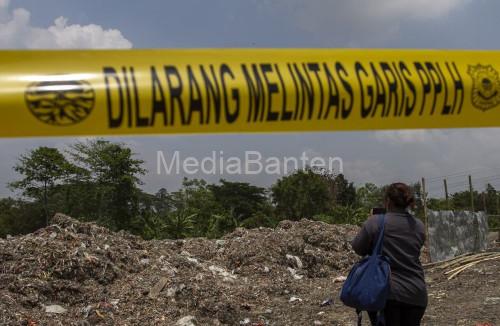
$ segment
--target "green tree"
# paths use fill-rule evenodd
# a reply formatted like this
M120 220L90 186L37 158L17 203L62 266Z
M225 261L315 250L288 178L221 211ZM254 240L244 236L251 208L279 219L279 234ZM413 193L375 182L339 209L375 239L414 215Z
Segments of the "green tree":
M45 217L45 224L48 225L49 216L53 213L49 209L49 197L51 193L57 185L62 183L66 180L73 169L72 166L58 149L47 147L39 147L26 154L21 156L17 164L14 166L14 170L24 176L21 180L13 182L9 184L12 189L21 189L24 195L34 199L42 203Z
M192 234L193 226L193 220L197 214L192 214L188 215L186 212L181 210L182 211L171 212L167 217L165 224L165 228L166 236L173 239L179 239L187 237Z
M384 207L383 198L383 189L372 183L367 183L357 188L356 193L356 206L364 209L367 211L375 207Z
M276 212L279 217L295 220L303 218L311 218L315 215L328 213L333 205L333 196L325 179L322 175L309 168L302 170L298 170L292 174L281 178L271 188L273 202L276 207Z
M355 187L353 183L348 181L343 174L335 174L325 169L311 168L311 170L318 174L323 178L327 185L332 197L334 205L339 205L343 206L354 205L356 200L356 191Z
M170 214L176 214L180 212L187 216L193 216L192 221L193 227L191 236L206 236L212 222L213 216L215 214L227 214L217 201L214 195L206 181L198 179L191 179L184 178L182 186L179 190L173 192L169 195L172 206Z
M443 210L448 210L448 206L446 200L447 199L437 198L429 198L427 202L427 205L429 209L438 211Z
M343 174L340 174L335 176L333 180L333 194L334 201L336 205L345 206L350 206L355 205L356 199L356 190L353 183L348 181Z
M224 212L217 214L212 214L209 225L206 235L209 238L218 238L229 232L237 227L241 226L239 222L228 212Z
M322 214L316 215L312 218L315 220L321 221L332 224L347 224L360 225L366 220L369 215L369 211L363 208L359 207L347 206L342 206L338 205L333 208L329 214Z
M130 229L132 221L140 210L138 201L140 192L137 186L141 184L139 176L144 174L143 161L135 158L135 154L123 144L98 139L77 143L71 146L70 154L79 171L75 184L88 185L92 188L91 195L97 204L96 211L96 218L112 229Z
M485 194L484 193L486 203L486 207L487 213L491 214L496 215L500 214L499 210L498 212L499 206L499 193L495 188L494 186L488 183L486 187Z
M5 198L0 200L0 237L4 237L11 234L12 236L32 232L46 225L43 204L37 201L33 202L24 201L19 199Z
M471 194L468 190L466 191L458 192L451 194L451 203L454 210L466 210L471 211ZM473 191L472 195L474 203L474 210L476 211L482 209L482 204L481 195L478 191Z
M162 189L158 190L154 196L154 202L153 204L154 208L158 215L163 216L165 216L172 210L173 206L172 200L168 192L165 188L160 188Z
M236 182L231 182L221 179L219 185L209 185L209 189L211 190L220 206L226 211L230 212L233 218L240 222L250 218L258 213L271 214L271 207L267 197L265 188L254 186L248 183Z

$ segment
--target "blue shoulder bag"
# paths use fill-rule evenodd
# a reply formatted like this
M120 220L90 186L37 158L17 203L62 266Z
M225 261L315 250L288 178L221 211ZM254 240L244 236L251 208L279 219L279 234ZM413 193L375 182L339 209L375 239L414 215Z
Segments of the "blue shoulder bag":
M379 215L379 233L376 244L371 255L364 258L354 265L344 283L341 293L341 300L347 306L355 308L358 312L358 325L361 321L361 311L381 312L384 308L389 294L390 284L390 266L388 257L381 255L383 244L385 221L385 215Z

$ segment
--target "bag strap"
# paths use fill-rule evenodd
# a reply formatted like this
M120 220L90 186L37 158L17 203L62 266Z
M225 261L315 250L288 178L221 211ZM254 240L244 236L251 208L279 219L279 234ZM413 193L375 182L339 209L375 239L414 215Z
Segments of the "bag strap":
M380 255L382 251L384 235L385 223L385 214L380 214L382 215L378 215L379 225L379 229L378 227L379 232L376 244L372 252L372 255Z

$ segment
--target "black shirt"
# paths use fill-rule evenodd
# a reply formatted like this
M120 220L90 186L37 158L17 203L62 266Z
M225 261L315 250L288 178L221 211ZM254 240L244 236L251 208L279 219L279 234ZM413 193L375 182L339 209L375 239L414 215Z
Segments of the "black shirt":
M391 275L391 287L389 299L404 303L423 307L427 306L427 293L423 269L419 259L421 248L423 247L425 239L425 229L423 223L407 212L390 212L386 214L383 247L382 254L390 257ZM371 216L364 224L352 243L352 247L356 253L362 256L370 254L375 244L378 234L378 216Z

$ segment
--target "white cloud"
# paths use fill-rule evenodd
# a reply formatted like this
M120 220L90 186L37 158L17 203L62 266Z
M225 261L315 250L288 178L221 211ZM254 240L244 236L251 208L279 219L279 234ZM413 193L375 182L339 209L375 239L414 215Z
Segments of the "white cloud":
M70 49L89 48L93 49L116 48L132 48L132 43L124 37L120 31L116 29L105 29L101 26L93 24L86 25L68 24L68 20L64 17L60 17L55 20L53 25L46 28L32 26L30 12L22 8L18 8L11 11L9 7L9 0L0 0L0 48L19 49L25 48L32 49Z

